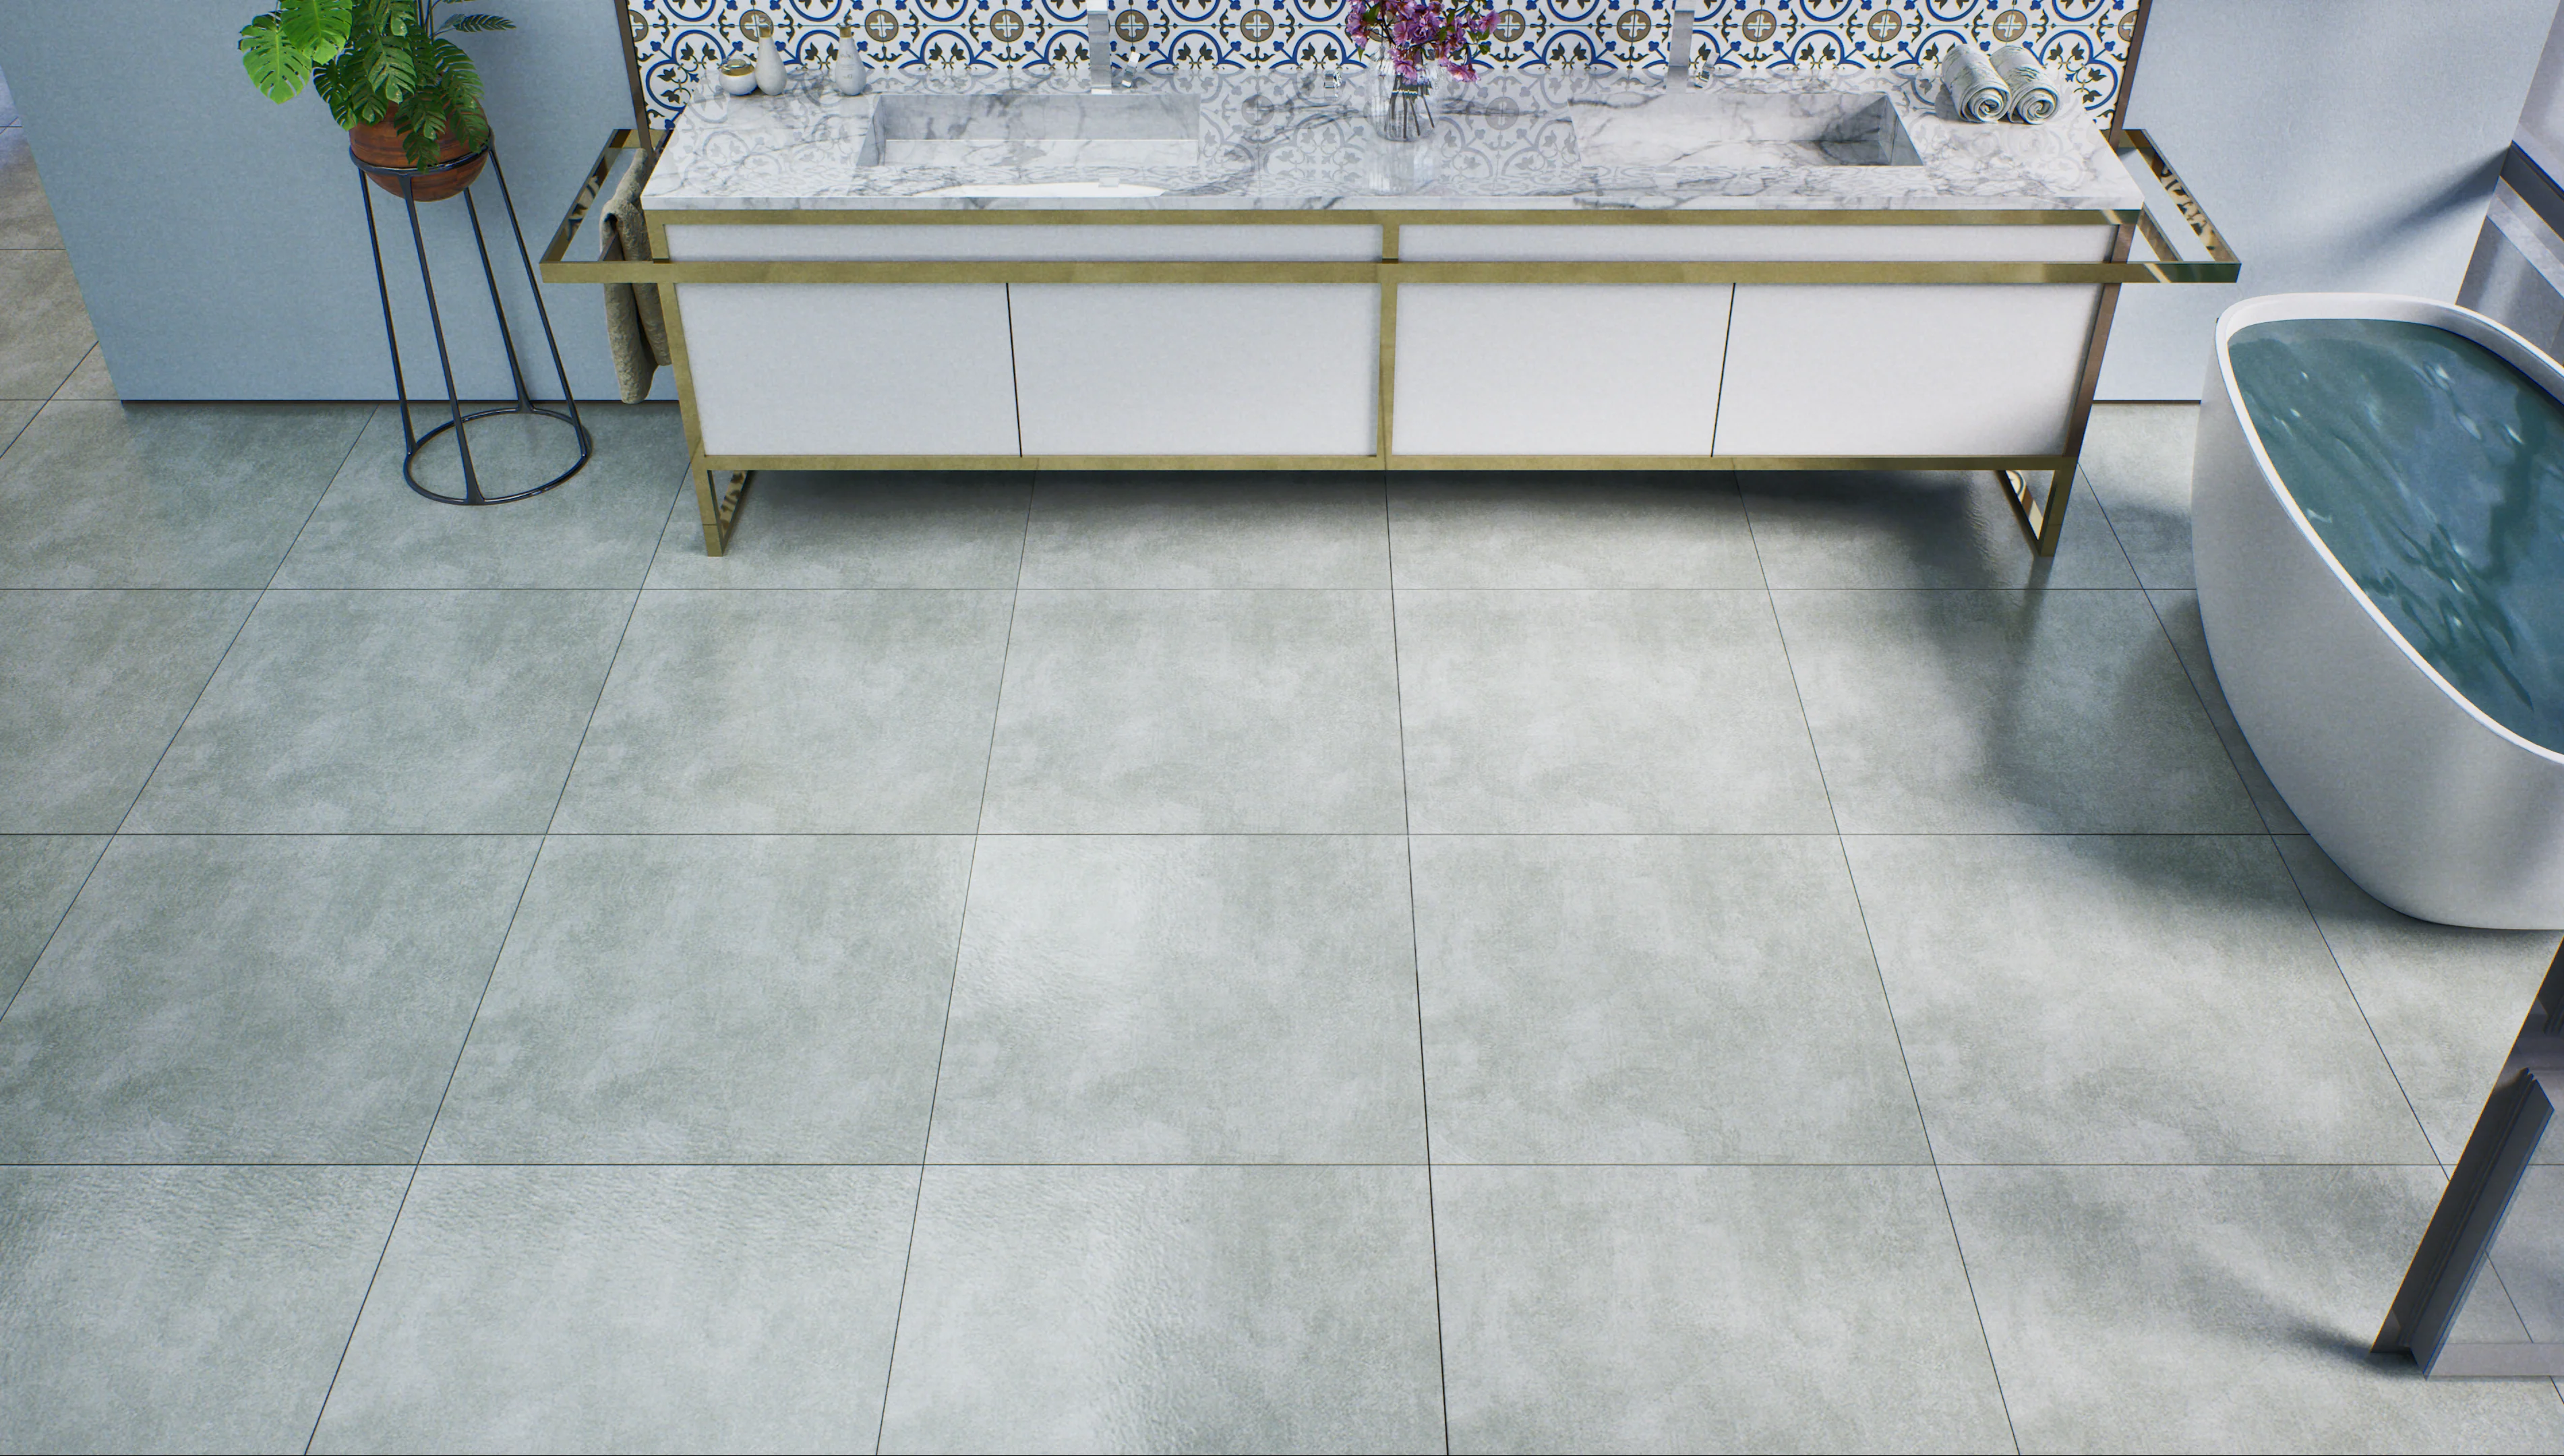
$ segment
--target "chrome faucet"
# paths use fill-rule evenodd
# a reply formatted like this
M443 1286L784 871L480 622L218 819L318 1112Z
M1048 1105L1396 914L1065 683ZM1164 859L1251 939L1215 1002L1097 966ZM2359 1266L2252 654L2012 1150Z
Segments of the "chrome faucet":
M1668 89L1680 89L1688 86L1693 52L1693 0L1671 0L1671 15L1668 35L1665 44L1668 60L1666 77Z
M1090 57L1090 92L1099 94L1110 93L1116 89L1113 44L1113 23L1109 0L1086 0L1085 17Z

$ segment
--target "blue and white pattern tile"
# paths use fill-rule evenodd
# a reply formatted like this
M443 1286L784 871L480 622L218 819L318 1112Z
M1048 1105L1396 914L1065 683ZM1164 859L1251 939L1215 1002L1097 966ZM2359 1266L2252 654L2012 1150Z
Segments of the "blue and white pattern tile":
M815 67L833 62L844 34L874 67L916 72L1083 64L1087 58L1083 0L625 0L654 118L664 125L680 110L685 80L700 66L771 34L787 57ZM1693 0L1695 68L1934 68L1952 44L2026 44L2075 86L2096 117L2114 106L2144 0ZM1119 0L1113 23L1118 42L1139 65L1152 71L1272 70L1362 64L1362 53L1345 37L1346 0ZM1501 71L1594 67L1661 71L1672 0L1495 0L1498 9L1487 65Z

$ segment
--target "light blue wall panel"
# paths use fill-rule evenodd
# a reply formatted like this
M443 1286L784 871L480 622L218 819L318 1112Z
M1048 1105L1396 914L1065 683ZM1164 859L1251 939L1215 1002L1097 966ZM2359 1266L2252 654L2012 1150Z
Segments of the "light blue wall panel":
M268 6L251 0L0 0L0 55L109 365L127 399L389 398L391 381L354 171L324 105L309 94L279 108L248 86L234 41L241 24ZM522 0L506 7L523 29L471 39L487 82L492 119L533 247L538 248L611 127L630 124L629 94L608 0ZM507 376L459 201L421 209L470 394L504 394ZM597 288L547 289L575 385L589 398L613 393ZM414 393L441 388L398 201L378 192ZM496 186L477 188L495 212ZM511 307L530 307L518 285Z
M2239 286L2135 287L2125 291L2100 388L2103 399L2197 399L2206 376L2214 319L2241 297L2296 291L2375 291L2455 300L2473 250L2494 180L2558 6L2552 0L2156 0L2129 106L2129 122L2154 134L2245 262Z

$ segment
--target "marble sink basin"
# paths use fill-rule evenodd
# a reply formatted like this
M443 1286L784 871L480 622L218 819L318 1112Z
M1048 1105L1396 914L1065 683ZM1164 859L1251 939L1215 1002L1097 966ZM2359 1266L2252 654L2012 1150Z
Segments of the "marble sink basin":
M1887 95L1712 90L1665 95L1634 105L1576 109L1575 120L1581 152L1587 163L1609 166L1746 168L1922 165L1920 155Z
M1161 187L1104 179L1014 183L974 182L928 189L912 195L931 197L1082 197L1132 199L1163 195L1166 189Z
M1191 167L1200 162L1199 102L1193 97L1172 94L1104 95L891 95L882 97L873 114L870 133L858 159L860 166Z

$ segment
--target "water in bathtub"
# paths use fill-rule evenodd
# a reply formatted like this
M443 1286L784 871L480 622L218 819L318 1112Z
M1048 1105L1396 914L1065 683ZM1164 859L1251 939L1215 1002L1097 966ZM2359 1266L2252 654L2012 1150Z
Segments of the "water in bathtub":
M2229 340L2233 370L2251 423L2286 488L2333 555L2409 645L2484 715L2533 742L2564 752L2564 408L2521 372L2482 345L2430 325L2382 319L2306 318L2250 324Z

